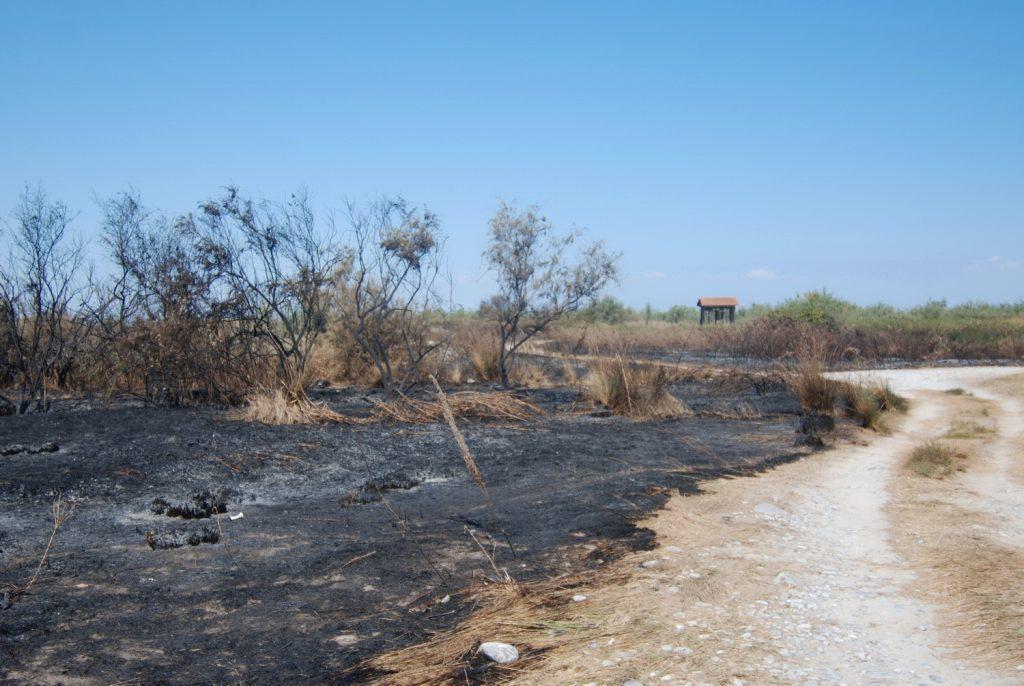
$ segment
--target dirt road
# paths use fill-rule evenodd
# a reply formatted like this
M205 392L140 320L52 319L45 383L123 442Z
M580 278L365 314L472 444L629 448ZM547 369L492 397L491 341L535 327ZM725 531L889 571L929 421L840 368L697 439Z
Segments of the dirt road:
M757 477L718 481L708 485L708 495L676 498L647 524L657 532L660 546L627 562L636 569L627 584L594 590L574 621L590 628L593 640L550 651L542 669L525 674L521 683L622 684L631 679L647 684L1024 684L1024 373L1005 368L885 371L872 374L912 400L911 409L890 435L848 444ZM906 461L915 447L936 439L960 453L958 474L940 481L908 472Z

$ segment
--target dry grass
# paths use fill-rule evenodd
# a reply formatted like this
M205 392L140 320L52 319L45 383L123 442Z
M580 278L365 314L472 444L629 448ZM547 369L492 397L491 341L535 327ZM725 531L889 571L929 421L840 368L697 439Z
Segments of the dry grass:
M894 392L887 384L868 386L847 383L842 386L841 390L842 402L847 415L857 420L863 428L867 428L882 433L888 433L889 429L885 419L885 414L891 412L906 412L909 406L908 401Z
M957 421L946 434L945 437L952 439L977 439L990 437L995 434L994 429L969 421Z
M840 396L848 385L843 382L836 381L823 376L821 363L813 361L806 361L800 364L791 381L792 388L805 412L831 415Z
M883 411L894 411L904 413L909 409L909 401L905 398L899 395L887 384L879 384L870 390L875 399L879 407Z
M528 401L505 392L482 392L467 391L450 394L446 396L449 407L454 417L514 421L524 421L535 418L543 413L541 409ZM445 409L440 402L424 401L402 396L389 403L378 403L375 408L375 419L388 419L404 423L433 423L445 420Z
M601 403L617 414L639 420L661 419L693 415L692 411L681 401L671 394L669 387L679 379L677 373L663 365L627 362L619 355L612 359L597 360L591 365L584 383L584 393L587 398Z
M445 404L400 396L390 402L377 402L372 413L366 417L352 417L341 414L331 409L324 403L313 402L303 394L290 394L280 388L251 396L246 406L234 415L237 419L272 425L314 424L336 423L354 425L365 425L388 420L403 423L422 424L446 421L446 409ZM490 420L525 421L539 416L544 412L533 403L504 392L467 392L446 395L447 408L454 417Z
M499 364L500 342L493 325L485 322L467 321L458 323L452 334L452 350L459 359L457 365L466 368L463 376L469 377L479 382L501 382Z
M935 442L931 442L915 448L906 464L907 470L919 476L934 479L942 479L952 475L958 471L962 470L962 462L966 459L966 455L954 449Z
M979 494L956 479L907 479L895 483L893 503L890 509L899 550L914 566L917 577L912 587L926 600L945 608L939 617L945 646L953 649L962 657L1019 675L1015 668L1024 662L1024 555L1020 549L1004 543L1005 521L987 514ZM926 458L928 467L937 462L940 472L949 476L964 462L964 453L932 444L918 449ZM991 460L985 459L988 443L970 443L971 457L980 471L991 467ZM969 405L956 400L955 412L959 414L980 407L979 401L965 398Z
M313 402L303 394L288 393L282 389L275 389L270 391L264 391L250 396L246 405L239 414L240 419L271 425L286 425L336 422L345 423L352 421L328 408L326 404Z
M528 388L549 388L554 384L541 366L519 360L512 369L510 376L511 383L517 386Z
M473 613L454 630L440 634L426 642L374 657L357 667L356 674L364 680L359 682L381 686L415 686L431 684L479 683L473 668L483 660L476 652L482 641L502 641L517 646L521 658L510 665L490 665L485 683L500 683L513 680L543 661L551 648L583 647L590 641L606 637L607 631L590 618L584 618L572 598L576 593L594 593L588 583L614 584L622 580L613 574L589 572L526 584L512 583L487 584L471 589L463 600L475 606Z
M998 544L983 534L958 531L941 535L941 544L928 546L922 553L929 568L928 581L932 591L954 607L946 627L955 638L951 643L967 654L982 659L987 663L1010 669L1024 663L1024 577L1024 557L1018 549ZM969 513L961 510L947 512L946 517L962 523L970 519Z

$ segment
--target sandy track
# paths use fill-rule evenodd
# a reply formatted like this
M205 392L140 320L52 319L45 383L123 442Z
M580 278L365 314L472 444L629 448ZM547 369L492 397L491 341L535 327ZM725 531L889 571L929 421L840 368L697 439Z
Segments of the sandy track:
M938 497L948 497L959 508L986 518L964 517L963 524L940 522L943 526L971 527L970 535L1017 547L1024 539L1024 461L1020 394L1024 378L1019 370L997 368L879 371L868 376L883 379L915 402L895 434L828 451L757 477L714 482L705 496L674 499L649 525L658 532L660 548L627 561L637 569L627 585L596 590L588 616L603 632L600 640L553 651L542 670L527 674L521 683L620 684L631 678L647 684L1024 684L1024 665L1014 664L1017 648L998 635L985 636L985 626L970 627L989 652L965 651L951 631L958 600L927 593L928 571L914 547L920 522L901 519ZM965 473L944 484L939 495L917 493L915 510L899 499L908 497L901 465L915 445L943 436L961 416L964 398L936 392L957 387L994 403L996 433L985 442ZM1024 570L1003 570L1003 576L1024 585Z

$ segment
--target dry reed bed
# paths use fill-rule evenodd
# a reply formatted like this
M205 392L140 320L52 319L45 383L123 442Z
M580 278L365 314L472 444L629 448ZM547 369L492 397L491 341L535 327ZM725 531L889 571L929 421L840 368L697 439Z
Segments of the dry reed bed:
M957 473L985 468L995 435L992 431L959 440L943 439L917 447L904 464L904 478L895 483L890 513L899 550L917 569L914 591L929 601L947 609L940 618L944 644L963 657L1015 673L1024 660L1024 552L994 538L1002 524L989 515L970 508L970 495L957 477ZM989 404L973 397L945 395L957 410L957 416L989 417Z

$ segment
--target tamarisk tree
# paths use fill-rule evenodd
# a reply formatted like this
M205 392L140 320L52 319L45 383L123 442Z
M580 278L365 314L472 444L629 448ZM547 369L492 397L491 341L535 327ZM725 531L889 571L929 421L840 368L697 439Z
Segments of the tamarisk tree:
M601 242L595 242L576 250L576 242L582 233L578 229L562 235L556 234L551 223L534 206L521 211L503 202L490 221L490 241L484 257L497 278L498 292L482 303L481 311L497 324L500 344L499 369L502 383L506 386L518 351L523 344L563 316L589 305L609 282L616 280L618 255L607 252Z

